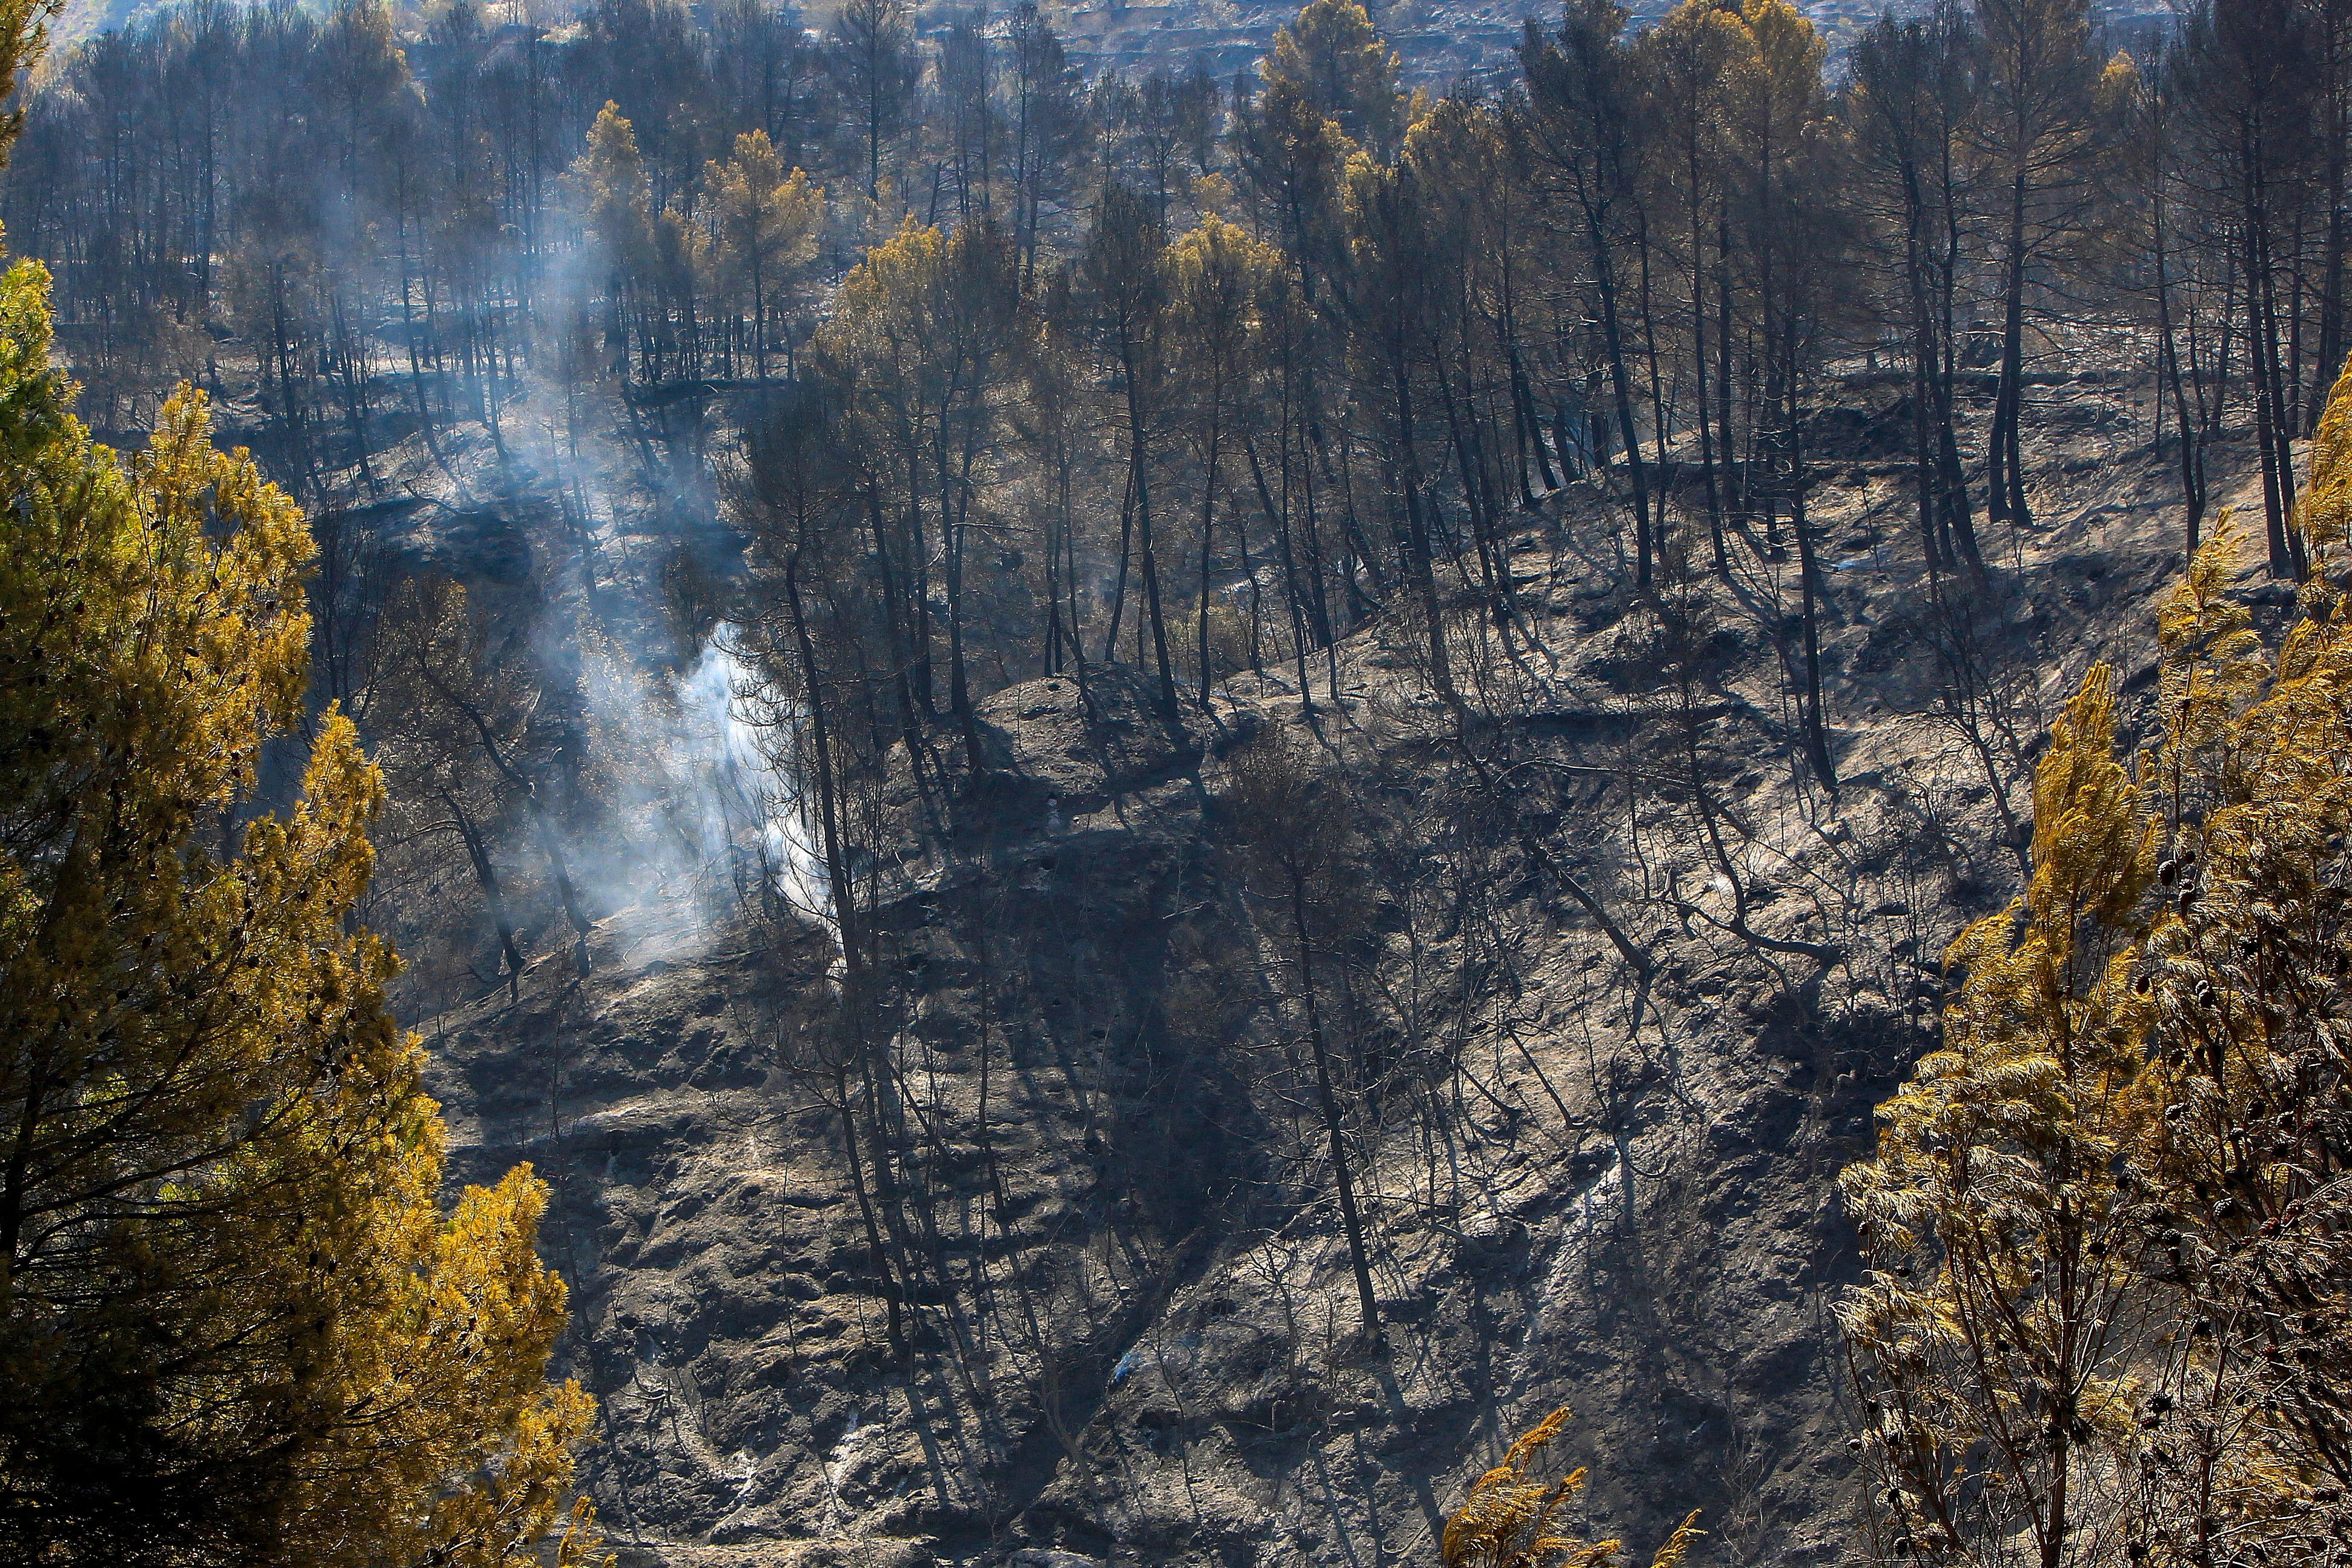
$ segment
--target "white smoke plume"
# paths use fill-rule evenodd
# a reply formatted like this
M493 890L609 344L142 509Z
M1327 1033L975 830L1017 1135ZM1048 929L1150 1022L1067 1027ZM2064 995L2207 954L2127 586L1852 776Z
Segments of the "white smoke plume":
M610 915L637 957L680 956L705 944L719 925L748 904L782 905L801 917L830 925L828 891L788 722L769 722L757 678L723 625L675 675L651 675L623 657L583 657L582 680L610 774L614 841L596 851L578 873L594 903Z

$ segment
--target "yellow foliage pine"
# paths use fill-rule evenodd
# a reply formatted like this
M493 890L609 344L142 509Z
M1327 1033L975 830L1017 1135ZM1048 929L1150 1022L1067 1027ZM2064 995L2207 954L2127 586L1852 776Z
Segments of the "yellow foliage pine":
M368 832L383 791L347 718L319 715L299 790L283 811L255 811L263 746L303 727L309 624L301 580L313 549L303 517L245 455L214 448L204 395L181 388L143 452L126 461L94 442L70 412L73 388L50 362L47 273L21 261L0 282L0 1559L58 1564L227 1561L299 1564L578 1563L593 1544L586 1505L572 1500L572 1452L587 1436L593 1406L576 1385L545 1381L566 1291L532 1249L546 1188L523 1166L441 1212L442 1131L415 1037L396 1027L384 997L396 960L352 919L373 864Z
M1559 1406L1512 1444L1502 1463L1487 1470L1472 1485L1461 1507L1449 1518L1441 1539L1442 1568L1612 1568L1622 1542L1612 1539L1590 1543L1568 1532L1562 1513L1582 1488L1588 1472L1580 1467L1546 1483L1534 1475L1538 1462L1570 1418L1570 1410ZM1700 1536L1696 1511L1686 1516L1652 1560L1652 1568L1676 1568Z
M1871 1270L1839 1307L1856 1380L1868 1403L1862 1437L1875 1544L1883 1553L2049 1567L2300 1561L2352 1527L2352 1202L2340 1174L2352 1165L2352 600L2342 579L2352 483L2352 371L2331 399L2297 515L2310 562L2294 622L2271 653L2232 590L2244 537L2225 517L2158 612L2158 745L2130 771L2114 758L2115 703L2106 668L2090 671L2037 768L2032 883L2011 910L1964 931L1948 958L1962 977L1944 1017L1945 1040L1885 1106L1878 1151L1841 1178Z

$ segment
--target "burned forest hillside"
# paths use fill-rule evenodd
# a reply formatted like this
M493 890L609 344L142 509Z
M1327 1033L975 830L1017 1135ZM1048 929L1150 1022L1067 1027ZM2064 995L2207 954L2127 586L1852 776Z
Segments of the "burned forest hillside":
M587 1471L623 1561L735 1564L797 1558L1275 1563L1427 1556L1462 1489L1535 1415L1566 1403L1597 1532L1651 1542L1700 1507L1709 1562L1845 1562L1862 1554L1860 1481L1845 1444L1859 1418L1830 1308L1861 1270L1832 1178L1872 1145L1871 1110L1933 1040L1945 944L2016 888L2031 737L2092 660L2113 659L2141 702L2153 695L2153 604L2178 568L2176 476L2146 448L2146 413L2116 383L2064 389L2034 417L2049 519L2015 538L2000 605L1956 632L1906 539L1903 471L1866 448L1899 407L1864 384L1817 518L1835 561L1822 639L1839 788L1811 779L1790 706L1792 559L1636 600L1618 502L1581 483L1519 517L1502 551L1518 612L1507 629L1449 581L1447 632L1486 727L1464 749L1407 636L1368 627L1311 665L1241 674L1171 730L1133 665L1087 661L979 702L977 769L956 736L893 759L875 788L869 984L893 1043L893 1272L875 1269L818 1046L833 947L803 918L693 925L645 900L598 923L585 975L561 951L426 1026L467 1174L529 1158L557 1185L546 1245L581 1290L572 1362L605 1412ZM1301 1009L1311 970L1342 1090L1381 1344L1366 1346ZM1311 887L1306 967L1283 887L1294 857ZM2242 510L2260 504L2242 440L2216 480ZM1986 681L1973 710L1951 697L1956 664ZM2292 601L2245 579L2274 617ZM894 1291L909 1358L890 1345Z
M1660 13L1581 0L1528 20L1483 5L986 7L598 0L559 20L508 6L182 3L68 23L19 89L0 220L57 370L27 376L151 489L171 439L245 455L146 507L226 542L264 478L308 527L306 657L183 858L205 869L316 813L322 757L345 742L370 849L331 926L398 955L347 983L423 1042L414 1077L446 1127L442 1209L509 1194L502 1236L550 1280L447 1299L531 1298L560 1417L421 1469L398 1546L239 1548L184 1521L152 1562L516 1562L555 1550L574 1490L623 1568L1552 1568L1565 1548L1480 1557L1447 1522L1518 1436L1563 1406L1561 1528L1694 1564L2323 1563L2349 1518L2335 1367L2347 1292L2329 1199L2352 1130L2290 1122L2352 1077L2315 1065L2302 1101L2247 1067L2148 1095L2207 1059L2164 1031L2216 998L2186 931L2235 841L2196 825L2244 793L2311 801L2310 853L2342 853L2335 783L2245 783L2263 681L2328 664L2352 470L2346 299L2352 9L2317 0L2211 0L2157 17L2042 0L1862 11L1692 0ZM2080 1093L2073 1046L1996 1082L1981 1118L1903 1110L2043 1018L2131 1057ZM89 1563L29 1453L0 1422L0 1540ZM1971 1182L2018 1181L1976 1280L2014 1319L1970 1318L1958 1235ZM2303 1227L2315 1237L2284 1306L2218 1260ZM1969 1011L2017 927L2046 979ZM2242 1399L2209 1344L2285 1333ZM478 1494L502 1556L432 1556ZM235 1504L276 1521L322 1518L309 1479ZM1 1083L29 1129L55 1088L29 1056ZM2075 1313L2041 1248L2116 1284ZM2032 1120L2134 1103L2131 1135ZM2190 1171L2189 1130L2210 1111L2222 1176ZM2337 1019L2337 992L2245 1018ZM2048 915L2092 859L2113 882Z

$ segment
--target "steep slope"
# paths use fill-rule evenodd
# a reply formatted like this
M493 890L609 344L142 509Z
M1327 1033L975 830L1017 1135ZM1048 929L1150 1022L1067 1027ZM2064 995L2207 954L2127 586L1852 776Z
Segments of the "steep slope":
M1577 1410L1570 1451L1595 1465L1591 1529L1646 1546L1691 1506L1705 1510L1704 1563L1838 1561L1853 1545L1833 1297L1855 1267L1831 1179L1870 1139L1870 1111L1932 1037L1939 952L1961 922L2009 895L2031 737L2094 656L2115 659L2132 695L2152 689L2150 603L2179 563L2170 483L2133 389L2111 382L2037 391L2032 450L2041 525L1985 538L2000 564L1991 591L1934 590L1908 544L1903 469L1872 453L1885 409L1858 405L1813 507L1830 572L1823 661L1840 788L1825 791L1802 761L1792 716L1794 571L1781 529L1737 541L1735 581L1629 596L1618 507L1591 485L1556 495L1511 545L1517 612L1503 625L1465 589L1452 621L1484 773L1454 745L1398 617L1352 638L1303 710L1291 670L1239 678L1210 720L1170 731L1141 677L1113 664L1006 689L982 704L979 773L956 744L898 764L874 802L873 918L886 941L872 1088L842 1065L828 933L782 918L707 917L645 900L600 926L585 977L557 958L436 1024L434 1051L467 1175L531 1158L558 1188L546 1243L577 1287L572 1364L605 1406L593 1481L607 1527L632 1563L1001 1561L1360 1564L1428 1557L1444 1511L1508 1437L1557 1402ZM1325 900L1352 923L1331 979L1385 1337L1365 1339L1316 1115L1281 923L1244 890L1233 762L1279 736L1356 826L1351 861ZM2214 453L2225 496L2252 464L2233 442ZM905 1357L889 1342L890 1294L906 1312Z
M1209 1209L1249 1178L1246 1098L1231 1091L1230 1042L1160 1021L1169 996L1244 970L1215 956L1195 740L1165 735L1125 672L1101 667L1088 678L1015 687L982 706L998 766L950 818L928 768L894 779L885 890L873 917L887 934L897 1099L886 1119L907 1137L894 1171L850 1173L838 1138L840 1098L810 1022L828 987L829 938L804 925L736 923L647 932L642 908L605 922L583 978L561 959L535 967L519 1001L493 998L447 1021L435 1042L452 1118L479 1170L532 1157L559 1187L549 1244L582 1281L580 1370L605 1401L613 1437L601 1461L606 1519L623 1541L935 1536L975 1551L1013 1532L1065 1457L1059 1437L1088 1424L1112 1366L1220 1227ZM859 1179L888 1218L917 1364L908 1374L887 1346L881 1279L859 1226Z

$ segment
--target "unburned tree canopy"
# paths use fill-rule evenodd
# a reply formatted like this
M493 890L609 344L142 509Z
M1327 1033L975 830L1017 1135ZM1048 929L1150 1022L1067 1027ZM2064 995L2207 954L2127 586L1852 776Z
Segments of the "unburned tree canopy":
M1561 1406L1513 1442L1502 1460L1473 1483L1460 1508L1447 1520L1440 1542L1442 1568L1611 1568L1622 1543L1613 1539L1589 1542L1568 1533L1567 1509L1583 1487L1587 1471L1580 1467L1545 1482L1538 1473L1544 1455L1567 1423L1571 1412ZM1696 1511L1686 1517L1653 1558L1652 1568L1676 1568L1700 1536Z
M1400 88L1400 57L1380 39L1360 0L1310 0L1292 24L1276 33L1272 50L1262 68L1269 84L1287 84L1357 141L1382 152L1393 151L1404 129L1406 100Z
M749 300L753 313L755 351L761 376L766 376L767 324L773 300L815 255L816 237L824 221L824 191L796 166L788 172L763 130L737 136L731 159L709 163L705 179L717 207L716 225L722 286Z
M1948 955L1964 977L1944 1018L1944 1042L1885 1107L1878 1153L1842 1178L1874 1270L1840 1308L1870 1415L1858 1443L1883 1489L1872 1494L1881 1552L2042 1564L2292 1561L2351 1524L2343 1498L2352 1466L2352 1364L2344 1352L2351 1226L2340 1174L2352 1155L2347 941L2351 940L2352 602L2340 580L2352 459L2352 375L2346 376L2314 443L2300 617L2269 657L2231 587L2245 539L2225 518L2159 613L2156 744L2129 770L2115 757L2116 698L2104 665L2086 675L2036 773L2032 881L2011 910L1970 925Z
M422 1051L384 1001L396 960L350 919L373 865L368 832L383 790L348 720L328 709L289 803L255 814L261 748L301 724L309 625L301 580L313 549L301 513L245 456L215 450L203 395L183 388L142 453L127 460L95 444L70 412L71 387L50 362L46 272L27 261L0 284L0 1558L44 1563L520 1562L550 1533L563 1562L586 1551L586 1508L570 1503L571 1452L591 1420L586 1396L543 1381L566 1291L532 1251L545 1189L524 1166L441 1214L442 1124L420 1082Z

